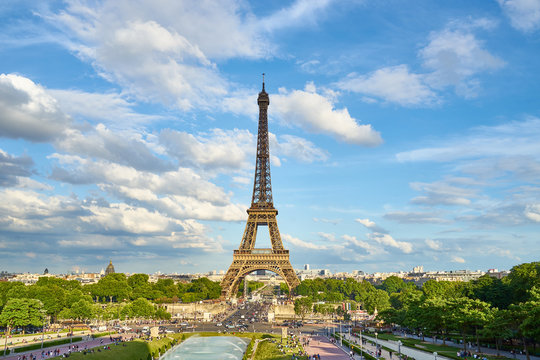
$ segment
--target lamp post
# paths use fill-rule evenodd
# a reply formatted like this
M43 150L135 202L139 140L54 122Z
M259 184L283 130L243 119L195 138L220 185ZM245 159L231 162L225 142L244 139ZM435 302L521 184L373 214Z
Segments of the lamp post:
M376 351L376 356L377 360L379 358L378 345L378 337L377 339L378 333L376 332L374 333L376 340L376 348L375 353Z
M362 328L360 328L360 351L361 349L360 354L361 360L363 359L363 343L362 332Z
M401 347L402 343L401 340L398 340L398 358L401 359Z

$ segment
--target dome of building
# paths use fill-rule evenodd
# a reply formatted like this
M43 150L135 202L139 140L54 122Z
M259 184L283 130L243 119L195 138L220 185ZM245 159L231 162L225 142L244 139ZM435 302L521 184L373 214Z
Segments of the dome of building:
M112 260L110 260L110 262L105 271L105 275L107 275L115 273L115 269L112 263Z

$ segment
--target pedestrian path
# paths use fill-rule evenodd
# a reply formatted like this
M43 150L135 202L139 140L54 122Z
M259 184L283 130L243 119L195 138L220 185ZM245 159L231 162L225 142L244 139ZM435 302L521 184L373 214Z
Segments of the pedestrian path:
M417 360L452 360L450 358L438 355L435 359L435 355L431 353L418 350L409 347L403 346L399 347L398 343L395 341L390 341L378 339L362 334L362 337L373 342L377 342L379 345L384 346L392 350L397 354L400 349L401 353Z
M323 336L316 335L309 337L309 344L304 346L304 350L306 351L308 355L320 355L321 360L350 360L350 357L345 350L332 343L331 343L329 339ZM355 359L360 359L359 357L355 357Z
M527 358L525 354L513 354L508 351L501 350L499 353L502 356L509 358L513 358L519 360L526 360ZM493 348L481 347L479 352L492 355L497 355L497 350ZM431 343L434 343L439 345L443 345L442 339L435 339L435 342L433 342L433 338L429 337L424 337L424 341ZM396 333L395 335L407 337L414 339L422 339L422 337L414 335L401 333ZM449 346L453 346L458 348L462 348L463 344L457 344L446 339L445 344ZM467 347L470 351L474 351L478 348L474 344L470 344L471 345ZM540 357L532 355L530 355L530 360L540 360Z
M22 353L13 354L5 356L0 356L0 360L14 360L21 359L23 355L29 356L30 354L35 355L38 359L42 359L41 354L42 351L53 351L56 349L60 350L59 356L69 352L73 352L73 346L78 346L78 350L82 351L85 349L89 349L94 348L100 346L105 346L115 342L109 337L102 337L100 338L78 342L71 344L67 344L51 347L29 351ZM55 356L50 356L50 358ZM2 352L0 355L4 353Z

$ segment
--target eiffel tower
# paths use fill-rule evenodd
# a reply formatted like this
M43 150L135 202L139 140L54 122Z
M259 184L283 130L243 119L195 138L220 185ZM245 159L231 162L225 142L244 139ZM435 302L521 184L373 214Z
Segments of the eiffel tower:
M269 104L269 97L265 90L264 75L263 73L262 91L258 95L259 114L257 148L257 154L251 207L247 210L248 218L242 240L238 250L234 250L233 261L221 283L222 293L222 298L228 299L236 296L239 285L246 275L257 270L268 270L281 276L285 280L291 292L300 282L293 269L289 259L289 250L284 249L278 227L276 218L278 211L274 208L271 185L267 111ZM272 249L255 248L256 237L259 226L268 226Z

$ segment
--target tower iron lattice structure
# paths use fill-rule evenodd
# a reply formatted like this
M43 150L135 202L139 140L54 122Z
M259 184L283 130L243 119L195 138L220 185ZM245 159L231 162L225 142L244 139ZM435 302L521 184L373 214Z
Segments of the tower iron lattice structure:
M238 250L234 250L233 261L221 283L222 293L222 298L228 299L236 296L240 284L248 274L258 270L268 270L282 276L291 291L300 284L299 280L289 260L289 250L284 249L276 219L278 212L274 207L271 184L267 110L270 102L269 97L265 90L264 75L263 73L262 91L258 95L259 116L258 127L257 150L255 173L251 207L247 210L248 218L242 240ZM257 233L260 226L267 226L269 233L272 248L255 248Z

